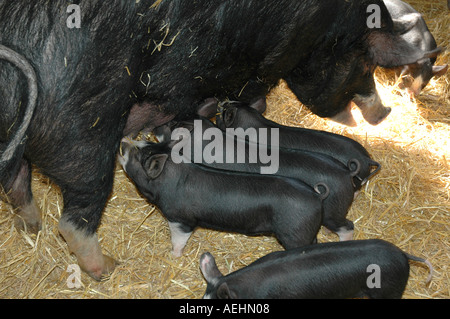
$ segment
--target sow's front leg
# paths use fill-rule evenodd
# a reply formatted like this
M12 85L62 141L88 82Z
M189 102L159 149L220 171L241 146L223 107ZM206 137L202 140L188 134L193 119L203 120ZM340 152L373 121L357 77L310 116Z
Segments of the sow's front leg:
M103 211L112 189L114 174L116 154L120 139L120 134L117 134L117 140L113 135L108 139L101 137L101 142L92 137L83 141L77 140L72 142L69 148L52 152L53 161L45 170L56 182L60 186L64 202L64 208L58 225L59 231L67 243L70 251L76 256L80 268L96 280L101 280L103 276L112 272L115 267L115 261L110 257L103 255L96 232L101 220Z
M83 271L96 280L100 281L103 275L107 275L113 271L116 263L114 259L102 253L98 240L97 234L94 232L92 233L86 230L78 228L70 219L66 213L59 222L59 231L66 241L69 247L69 250L76 255L78 264Z

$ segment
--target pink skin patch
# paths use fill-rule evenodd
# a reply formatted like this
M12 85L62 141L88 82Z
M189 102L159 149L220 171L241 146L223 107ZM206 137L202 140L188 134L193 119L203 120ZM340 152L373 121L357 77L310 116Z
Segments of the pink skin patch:
M98 239L96 234L88 235L76 228L70 223L61 218L58 227L61 234L67 242L69 249L77 258L80 268L93 278L99 282L104 276L110 274L114 269L116 264L115 260L108 256L102 254Z
M183 250L186 245L186 244L192 233L192 232L187 233L181 230L181 225L178 223L173 223L169 222L169 226L171 233L171 239L173 248L172 252L175 257L181 257L183 253Z

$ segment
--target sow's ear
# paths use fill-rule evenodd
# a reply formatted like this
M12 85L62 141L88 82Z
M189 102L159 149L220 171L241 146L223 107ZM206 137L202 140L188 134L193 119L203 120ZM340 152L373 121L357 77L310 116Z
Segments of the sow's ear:
M416 26L418 22L422 19L422 15L419 13L413 13L405 15L404 16L398 19L392 19L394 24L394 32L397 34L403 34L409 32L412 28Z
M432 69L433 76L440 77L438 76L442 76L447 72L448 68L448 65L444 65L440 66L433 66Z
M425 52L415 47L404 40L400 35L379 31L372 31L367 38L367 43L369 47L369 53L373 63L383 67L390 68L412 64L413 64L422 59L436 57L442 50L440 47L432 51Z
M146 171L147 176L151 179L156 179L162 172L164 168L164 166L168 158L168 154L158 154L151 156L145 163L144 168Z

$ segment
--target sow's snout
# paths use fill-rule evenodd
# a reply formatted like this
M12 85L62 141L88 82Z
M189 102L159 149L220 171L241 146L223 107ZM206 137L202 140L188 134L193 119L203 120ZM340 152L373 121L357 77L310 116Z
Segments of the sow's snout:
M372 125L377 125L380 123L391 113L392 109L384 106L378 93L376 92L371 95L367 96L360 95L356 95L353 100L357 106L361 109L362 114L366 121Z

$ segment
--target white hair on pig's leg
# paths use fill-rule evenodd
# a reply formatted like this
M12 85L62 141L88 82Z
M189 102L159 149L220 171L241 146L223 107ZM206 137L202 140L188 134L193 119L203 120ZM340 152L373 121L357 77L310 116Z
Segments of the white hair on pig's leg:
M182 230L183 225L179 223L173 222L169 222L169 226L171 233L171 239L173 247L173 248L172 252L175 257L181 257L182 255L183 250L186 244L192 233L192 231L190 232L186 232Z

